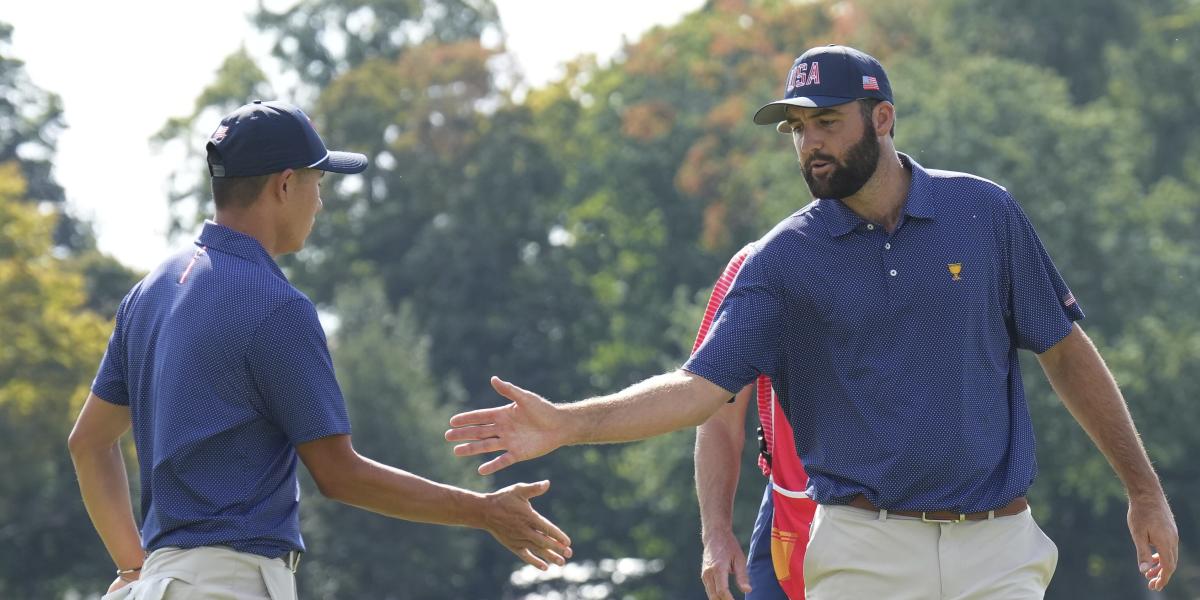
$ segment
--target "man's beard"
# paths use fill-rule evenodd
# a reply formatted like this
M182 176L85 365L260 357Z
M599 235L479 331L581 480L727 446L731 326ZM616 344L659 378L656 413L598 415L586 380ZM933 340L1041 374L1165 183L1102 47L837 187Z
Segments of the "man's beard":
M873 175L877 167L880 154L880 145L871 128L866 126L863 136L848 150L844 161L838 161L828 154L814 153L802 166L802 173L814 198L823 198L844 199L858 192ZM812 174L812 164L815 160L829 163L832 167L829 173L818 178Z

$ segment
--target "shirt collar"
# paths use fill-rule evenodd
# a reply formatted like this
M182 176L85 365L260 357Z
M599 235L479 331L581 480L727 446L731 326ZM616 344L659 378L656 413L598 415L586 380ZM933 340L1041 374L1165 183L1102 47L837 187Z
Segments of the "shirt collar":
M906 216L924 219L933 219L935 214L935 207L929 173L907 154L896 152L903 166L911 171L912 178L903 209ZM817 203L831 237L838 237L849 233L866 222L838 199L819 199Z
M936 205L930 176L926 170L908 155L897 152L903 165L911 171L912 177L909 191L906 198L904 209L906 216L927 219L934 219L936 212Z
M282 279L288 280L282 271L258 240L251 236L207 219L199 236L194 243L199 247L234 255L259 265L266 267Z

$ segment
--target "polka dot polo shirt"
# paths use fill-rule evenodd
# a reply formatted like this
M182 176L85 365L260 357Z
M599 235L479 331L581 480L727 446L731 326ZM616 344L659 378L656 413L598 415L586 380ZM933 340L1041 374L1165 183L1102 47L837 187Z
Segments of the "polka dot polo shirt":
M116 326L91 390L105 401L130 407L141 475L142 538L145 549L223 545L273 558L304 548L298 520L299 491L295 445L351 430L322 328L312 302L289 283L280 269L255 238L207 221L194 250L167 260L132 289L118 308Z
M795 213L754 244L705 341L683 367L734 393L763 373L771 378L794 429L796 447L810 476L808 493L822 504L845 504L858 493L887 510L994 510L1026 492L1036 475L1035 445L1016 352L1019 347L1041 353L1065 337L1083 313L1022 210L1002 186L967 174L925 169L903 153L899 156L913 177L899 224L893 232L862 219L838 200L820 199Z

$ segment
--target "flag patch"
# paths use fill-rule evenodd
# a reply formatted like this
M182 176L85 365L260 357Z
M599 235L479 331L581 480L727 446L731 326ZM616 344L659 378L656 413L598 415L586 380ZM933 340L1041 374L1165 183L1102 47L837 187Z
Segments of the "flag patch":
M1063 303L1064 307L1070 307L1076 304L1076 300L1073 294L1069 292L1063 299Z
M871 76L865 76L865 74L862 78L862 86L864 90L878 90L880 89L876 78Z

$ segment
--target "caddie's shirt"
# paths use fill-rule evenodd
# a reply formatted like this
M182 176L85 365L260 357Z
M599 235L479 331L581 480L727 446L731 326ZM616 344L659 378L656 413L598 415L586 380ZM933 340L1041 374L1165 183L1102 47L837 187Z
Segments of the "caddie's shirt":
M145 549L222 545L272 558L304 548L298 520L299 491L295 445L351 430L323 331L312 302L294 287L256 239L216 223L206 222L194 250L171 257L135 286L117 309L116 325L91 391L108 402L130 407L141 478L142 541Z
M1036 474L1033 431L1024 395L1017 348L1042 353L1064 338L1083 313L1022 210L1002 186L968 174L925 169L903 153L899 157L913 178L896 230L863 220L839 200L819 199L789 217L754 245L704 342L683 367L734 393L763 373L771 378L794 429L796 447L810 478L807 493L822 504L843 504L859 493L886 510L993 510L1026 493Z

